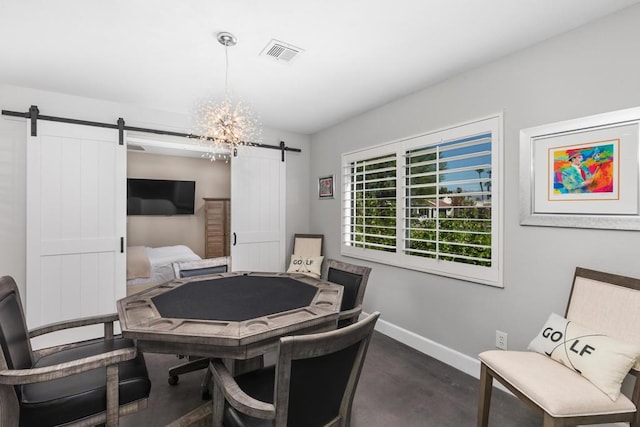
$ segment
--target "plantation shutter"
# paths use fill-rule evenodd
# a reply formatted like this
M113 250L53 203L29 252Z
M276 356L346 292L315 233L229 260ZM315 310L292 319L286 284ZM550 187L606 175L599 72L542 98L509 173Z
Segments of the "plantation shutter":
M491 185L492 165L490 132L411 149L404 153L405 211L403 237L403 252L409 255L483 266L492 266L492 198Z
M390 252L396 252L396 210L397 206L396 191L396 153L392 153L360 160L351 161L345 164L344 177L346 199L344 201L345 230L343 236L343 243L348 246Z

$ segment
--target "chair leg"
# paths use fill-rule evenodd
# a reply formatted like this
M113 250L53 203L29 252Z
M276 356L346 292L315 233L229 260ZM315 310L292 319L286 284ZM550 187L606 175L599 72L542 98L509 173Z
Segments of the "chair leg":
M555 418L550 415L546 413L544 413L543 418L543 427L563 427L566 425L562 418Z
M634 403L640 401L640 377L636 377L634 387L631 395L631 399ZM630 421L630 427L640 427L640 408L637 407L636 411L633 417L632 421Z
M205 372L201 381L201 396L202 400L207 400L211 398L211 394L212 376L211 372L208 368Z
M213 382L212 399L212 427L223 427L223 421L225 402L225 398L223 392L215 382Z
M106 367L106 395L107 393L106 402L107 403L106 410L106 421L105 425L108 427L116 427L119 423L119 387L118 383L119 379L119 368L117 364Z
M484 363L481 363L480 385L478 406L477 427L487 427L489 417L492 388L493 377L489 374L488 369Z

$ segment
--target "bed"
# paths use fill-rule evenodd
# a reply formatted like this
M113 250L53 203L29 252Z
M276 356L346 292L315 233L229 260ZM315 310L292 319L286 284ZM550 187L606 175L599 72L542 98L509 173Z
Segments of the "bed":
M193 261L202 259L187 246L183 245L176 245L174 246L166 246L153 248L144 246L133 246L127 248L127 295L141 291L155 285L168 282L175 278L174 271L172 265L173 262Z

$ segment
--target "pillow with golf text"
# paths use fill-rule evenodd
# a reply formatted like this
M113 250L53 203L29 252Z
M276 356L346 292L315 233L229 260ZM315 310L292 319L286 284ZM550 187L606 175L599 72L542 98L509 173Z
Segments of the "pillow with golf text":
M552 313L540 332L529 344L528 349L548 356L580 374L609 396L614 401L618 398L622 382L640 355L640 346L629 344L594 331L574 322L568 320L557 314Z
M321 271L321 267L323 260L323 256L316 256L310 257L299 255L292 255L291 262L289 267L287 271L289 273L300 273L308 275L316 278L320 278Z

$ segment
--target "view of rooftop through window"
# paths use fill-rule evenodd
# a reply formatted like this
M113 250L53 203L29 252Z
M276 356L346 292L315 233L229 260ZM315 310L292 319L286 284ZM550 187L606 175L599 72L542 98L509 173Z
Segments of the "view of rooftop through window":
M342 156L344 160L343 215L343 250L351 254L360 254L363 258L378 259L401 265L406 263L419 269L450 268L463 264L483 269L496 269L497 214L494 207L496 174L494 157L499 136L494 123L483 126L474 123L447 131L442 135L430 134Z

